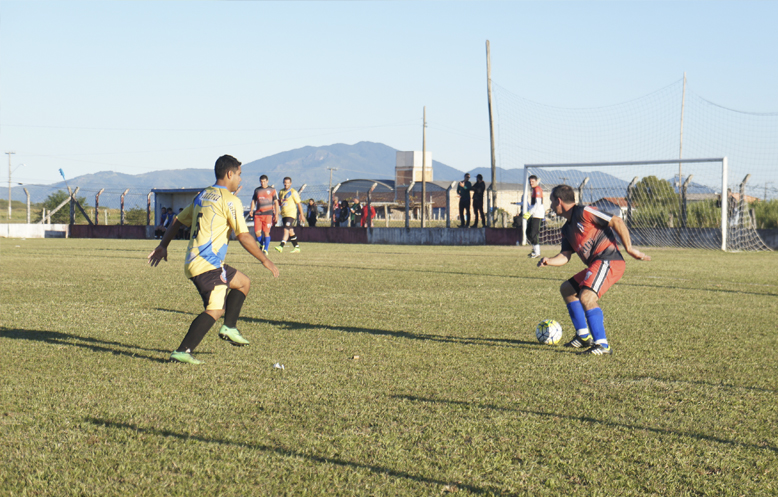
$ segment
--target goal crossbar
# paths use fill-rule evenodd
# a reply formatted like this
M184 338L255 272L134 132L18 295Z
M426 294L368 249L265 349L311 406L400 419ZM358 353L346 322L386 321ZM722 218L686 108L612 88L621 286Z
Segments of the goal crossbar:
M636 161L608 162L564 163L524 164L524 191L522 204L524 208L524 212L528 212L529 206L529 185L528 181L530 168L577 167L637 166L644 165L674 164L691 163L720 163L722 174L721 215L721 250L727 251L727 229L728 197L727 193L728 185L728 174L727 157L721 157L717 158L672 159L662 160ZM522 218L522 232L526 234L526 228L527 220Z

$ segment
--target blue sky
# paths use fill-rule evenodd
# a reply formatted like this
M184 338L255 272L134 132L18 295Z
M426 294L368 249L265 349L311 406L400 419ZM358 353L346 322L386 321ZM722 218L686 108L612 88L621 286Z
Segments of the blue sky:
M778 29L778 2L192 2L4 1L0 3L0 150L13 150L14 181L43 184L59 181L59 167L70 177L105 170L136 174L165 169L210 168L218 155L229 153L246 162L302 146L375 140L401 150L422 149L422 107L427 106L427 146L436 159L460 170L490 166L486 85L485 40L491 40L493 81L517 95L548 105L580 108L604 106L634 99L680 80L685 70L691 91L725 107L752 112L778 112Z

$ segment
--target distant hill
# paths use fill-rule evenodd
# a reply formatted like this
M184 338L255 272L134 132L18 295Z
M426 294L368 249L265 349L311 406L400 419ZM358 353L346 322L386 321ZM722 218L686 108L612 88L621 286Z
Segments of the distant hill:
M350 179L393 179L397 150L381 143L360 142L353 145L340 144L318 147L310 146L284 152L243 164L244 189L240 195L244 200L258 183L258 177L262 174L267 174L271 184L281 187L284 176L291 176L293 184L298 187L304 184L321 186L329 184L329 168L335 168L332 178L333 184ZM142 203L145 209L145 197L152 188L199 188L214 184L213 169L184 169L157 171L135 175L106 171L75 177L67 181L72 188L80 187L79 197L86 197L90 205L93 205L95 193L101 189L106 189L100 198L101 206L118 207L120 194L129 187L128 200L132 199L132 206ZM42 202L51 193L66 189L64 181L43 186L27 185L33 203ZM461 178L464 173L440 162L433 160L433 176L435 180L453 181ZM26 196L21 187L14 187L12 199L26 202Z

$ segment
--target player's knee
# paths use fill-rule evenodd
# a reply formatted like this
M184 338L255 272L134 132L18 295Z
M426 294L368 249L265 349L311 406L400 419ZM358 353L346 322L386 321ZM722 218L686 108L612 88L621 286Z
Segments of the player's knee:
M225 312L223 309L212 309L204 311L215 320L217 320L221 318Z
M580 297L581 303L585 310L589 310L594 308L598 306L598 297L596 293L587 288L582 290Z
M571 297L576 297L577 293L575 289L568 281L564 281L560 286L560 293L564 299L568 300L567 299Z

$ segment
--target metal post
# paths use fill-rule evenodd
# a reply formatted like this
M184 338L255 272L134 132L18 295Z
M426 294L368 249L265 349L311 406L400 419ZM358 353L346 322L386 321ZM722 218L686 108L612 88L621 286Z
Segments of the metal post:
M529 211L529 185L528 181L529 173L529 169L525 164L524 173L524 188L522 202L522 213L523 214ZM522 232L522 245L527 245L527 238L524 234L526 233L527 227L527 218L526 220L522 214L521 228Z
M330 210L332 206L332 196L334 192L332 189L332 173L338 169L336 168L327 168L330 172L329 184L328 191L328 201L327 218L331 220L331 212Z
M30 225L31 215L31 210L30 195L29 191L25 188L23 188L27 198L27 210L26 223Z
M751 174L747 174L743 180L740 185L740 196L738 205L739 219L740 220L739 225L740 227L744 227L745 223L745 219L744 214L746 212L746 208L747 204L745 200L745 187L750 178Z
M632 193L634 186L638 180L638 177L634 177L632 181L628 186L627 189L626 199L627 203L627 218L626 222L628 228L632 226L632 212L633 208L632 199Z
M334 205L331 203L334 202L334 196L337 191L342 184L343 183L338 183L335 187L331 189L330 194L330 208L333 208L330 212L328 207L328 218L330 219L331 225L332 227L332 212L335 212L334 211Z
M722 159L722 182L721 205L721 220L722 242L721 250L726 251L727 249L727 231L728 203L728 165L727 156Z
M426 126L426 107L425 105L423 116L423 139L422 162L422 190L421 213L421 228L425 228L426 208Z
M682 103L681 111L680 132L680 140L679 151L679 159L682 159L683 139L684 110L685 104L686 78L686 73L684 72L683 80ZM682 169L682 164L683 163L679 162L679 186L683 184ZM682 202L683 202L683 199L678 199ZM685 224L683 222L682 226Z
M99 199L100 195L104 192L104 188L98 191L95 196L95 208L94 213L95 221L95 225L99 225Z
M121 205L120 216L120 225L124 225L125 221L125 217L124 200L126 195L129 190L130 189L127 189L122 193L121 198L121 202L120 207Z
M16 153L12 151L6 152L8 156L8 169L9 173L8 174L8 219L10 220L12 215L11 198L12 196L11 177L12 172L11 167L11 156Z
M689 175L685 181L682 186L682 201L681 222L681 226L686 229L687 225L687 191L688 187L693 175Z
M151 197L152 193L150 191L147 196L147 226L151 226L151 221L150 216L151 212L150 207L151 209Z
M457 183L455 180L446 190L446 228L451 228L451 199L452 191L456 187Z
M410 226L410 222L409 224L410 218L409 213L411 198L411 192L416 182L412 180L405 192L405 227L407 230Z
M578 187L579 199L579 205L583 205L584 204L583 199L583 191L590 178L587 176Z

